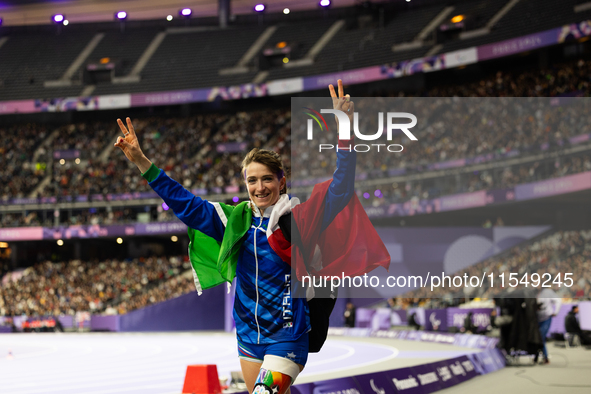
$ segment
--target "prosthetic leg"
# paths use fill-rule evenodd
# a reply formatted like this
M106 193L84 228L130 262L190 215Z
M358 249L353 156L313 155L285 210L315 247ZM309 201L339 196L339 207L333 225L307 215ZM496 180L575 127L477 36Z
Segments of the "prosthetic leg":
M300 372L299 367L296 363L287 359L271 355L266 355L254 386L253 394L285 394L299 373Z

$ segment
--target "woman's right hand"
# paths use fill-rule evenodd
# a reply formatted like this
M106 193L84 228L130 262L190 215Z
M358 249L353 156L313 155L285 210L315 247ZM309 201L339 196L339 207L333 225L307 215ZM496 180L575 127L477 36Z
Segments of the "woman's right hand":
M120 148L128 159L138 167L142 173L146 172L152 164L144 155L139 145L139 142L130 118L126 117L127 127L123 124L122 119L117 119L117 122L124 136L124 137L119 136L114 146Z

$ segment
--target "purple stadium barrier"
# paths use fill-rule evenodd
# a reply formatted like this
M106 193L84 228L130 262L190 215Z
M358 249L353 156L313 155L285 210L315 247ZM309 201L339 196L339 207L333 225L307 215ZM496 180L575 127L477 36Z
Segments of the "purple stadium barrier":
M205 291L199 297L195 291L173 299L130 312L120 317L120 330L124 332L137 331L171 331L194 330L224 330L224 322L225 286L219 286ZM217 311L220 313L211 313Z
M484 349L480 352L416 366L349 377L296 385L291 388L292 393L303 394L352 393L364 394L387 393L408 393L425 394L430 393L454 386L477 376L487 374L503 368L505 364L505 359L499 350L495 348L498 339L485 337L477 335L455 334L437 334L418 331L389 331L381 330L340 328L330 330L328 335L367 336L431 342Z

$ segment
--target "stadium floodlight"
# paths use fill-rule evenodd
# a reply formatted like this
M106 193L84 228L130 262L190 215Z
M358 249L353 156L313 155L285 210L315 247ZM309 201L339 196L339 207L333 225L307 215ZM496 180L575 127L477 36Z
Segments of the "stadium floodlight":
M330 6L331 2L330 0L321 0L319 3L320 6L322 7L326 7Z
M187 18L191 17L192 13L192 9L188 8L184 8L179 11L179 15L183 17Z
M58 24L63 23L64 19L65 21L65 16L62 14L56 14L52 16L52 20L53 22Z
M286 15L290 13L290 9L289 8L285 8L283 11L284 14Z
M463 21L464 19L464 15L458 15L454 16L451 20L452 23L458 23Z
M166 18L166 20L170 22L171 21L173 20L173 16L172 15L168 15Z
M254 10L257 12L262 12L266 9L266 5L264 4L258 4L254 6Z
M63 25L66 26L70 23L69 22L66 18L63 22Z
M115 17L120 20L125 20L127 17L128 16L126 12L124 11L117 11L119 12L115 13Z

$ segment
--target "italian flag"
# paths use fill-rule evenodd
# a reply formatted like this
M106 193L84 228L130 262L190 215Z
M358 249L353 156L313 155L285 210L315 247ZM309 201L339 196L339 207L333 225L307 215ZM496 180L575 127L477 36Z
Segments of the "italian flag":
M348 204L335 218L324 231L320 232L323 218L325 197L332 179L316 185L309 200L301 204L297 198L289 199L288 195L282 195L273 209L267 228L267 238L270 246L282 260L291 265L294 259L296 274L299 280L306 275L341 275L354 276L366 274L379 266L389 269L390 257L387 250L370 221L355 193ZM220 219L226 228L222 243L194 229L188 229L190 239L189 252L197 291L201 294L202 290L210 288L225 282L231 283L235 276L237 261L242 239L251 227L252 215L251 202L243 202L235 206L212 202ZM301 244L296 247L286 240L279 226L279 217L292 212L292 228L296 225L301 238Z

